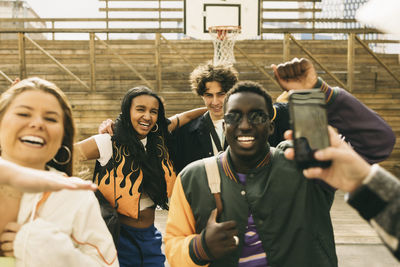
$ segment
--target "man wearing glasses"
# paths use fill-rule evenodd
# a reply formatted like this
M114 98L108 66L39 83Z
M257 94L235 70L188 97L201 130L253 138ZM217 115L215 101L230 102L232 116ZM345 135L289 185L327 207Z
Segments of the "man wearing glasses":
M305 178L295 164L285 158L282 150L271 148L267 141L274 128L271 120L273 109L271 97L259 84L251 82L239 82L226 95L224 110L224 127L226 139L229 145L228 149L216 157L220 176L220 196L222 200L222 208L217 216L216 201L210 190L203 161L196 161L184 169L176 181L172 196L165 235L166 255L171 266L195 266L209 264L213 266L337 266L337 260L332 226L329 212L334 194L334 190Z
M267 141L274 131L274 110L270 96L259 84L251 82L239 82L226 94L224 102L224 133L229 146L223 153L214 157L218 165L217 170L220 176L220 191L216 194L211 193L204 161L196 161L182 170L176 181L171 200L165 236L166 256L171 266L194 266L210 264L210 266L337 266L337 261L332 226L329 212L334 196L334 190L325 184L306 179L294 163L284 158L283 150L271 148ZM272 67L279 82L283 88L302 89L319 88L326 93L328 111L336 124L342 124L340 131L351 134L355 127L364 130L363 136L371 138L380 131L391 140L385 146L376 147L378 158L369 157L373 162L383 155L380 151L390 148L384 154L390 153L394 143L394 136L389 126L374 113L342 89L328 87L322 80L318 79L312 64L307 60L302 59ZM366 140L354 138L355 147L372 151L360 144ZM345 120L354 121L352 125L345 127ZM363 122L360 126L354 116ZM354 117L341 118L340 114ZM365 117L374 118L368 122Z
M318 78L312 63L308 59L294 59L289 62L282 63L277 66L273 65L275 76L284 91L311 88L318 88L325 93L326 97L329 124L338 129L338 130L362 157L370 163L376 163L384 160L389 156L393 148L395 138L391 128L376 113L372 112L354 97L342 89L329 87L322 79ZM222 128L223 110L223 104L226 93L238 80L238 72L231 66L224 65L214 66L210 63L197 66L190 76L191 89L204 100L208 112L174 131L176 142L176 157L174 161L174 166L177 172L181 171L185 166L194 161L215 155L226 149L227 145ZM274 125L274 132L270 134L268 141L271 146L276 146L282 141L284 132L289 129L288 103L273 103L274 112L270 115ZM292 70L303 68L299 76Z

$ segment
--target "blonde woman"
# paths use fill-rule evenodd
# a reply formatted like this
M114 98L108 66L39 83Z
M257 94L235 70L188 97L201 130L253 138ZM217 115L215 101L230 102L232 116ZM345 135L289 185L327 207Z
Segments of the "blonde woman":
M101 217L98 203L93 193L89 191L76 191L66 190L50 193L23 194L11 187L2 186L0 194L0 234L1 245L0 249L3 256L14 257L18 266L119 266L111 235ZM54 173L72 175L72 165L74 134L74 126L72 117L71 108L61 90L52 83L38 78L31 78L19 82L3 93L0 99L0 135L1 157L6 160L21 166L48 172L50 177Z

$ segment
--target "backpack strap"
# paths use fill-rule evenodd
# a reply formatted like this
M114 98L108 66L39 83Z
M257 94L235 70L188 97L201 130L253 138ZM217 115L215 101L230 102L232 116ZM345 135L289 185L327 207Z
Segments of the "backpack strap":
M209 187L215 199L217 211L218 216L222 213L223 209L222 201L220 191L221 193L221 180L217 162L218 158L219 157L211 157L207 158L204 158L203 161L205 166L208 182Z
M217 211L218 216L222 213L223 209L222 201L220 191L221 193L221 179L218 166L218 162L219 156L223 153L221 152L216 156L210 157L202 159L203 160L207 176L208 184L211 191L215 199ZM270 160L272 161L276 152L276 148L270 147L271 158Z
M215 129L215 127L211 119L209 112L208 111L205 115L205 120L207 127L210 132L212 139L216 147L219 152L224 150L223 149L220 140L217 133Z

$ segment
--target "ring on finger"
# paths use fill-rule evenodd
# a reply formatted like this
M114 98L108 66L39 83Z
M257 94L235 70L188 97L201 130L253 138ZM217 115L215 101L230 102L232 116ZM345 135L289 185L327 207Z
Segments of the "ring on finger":
M238 236L234 235L233 238L235 242L235 246L238 246L239 242L239 240Z

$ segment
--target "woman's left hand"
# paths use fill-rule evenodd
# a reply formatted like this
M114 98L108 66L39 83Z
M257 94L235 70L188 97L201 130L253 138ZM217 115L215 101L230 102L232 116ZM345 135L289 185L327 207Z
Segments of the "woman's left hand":
M13 250L14 242L17 233L20 229L22 225L19 224L15 222L9 222L5 227L3 232L1 233L0 238L0 242L1 246L0 247L0 252L1 250L3 256L9 257L13 257L14 255L14 248Z

